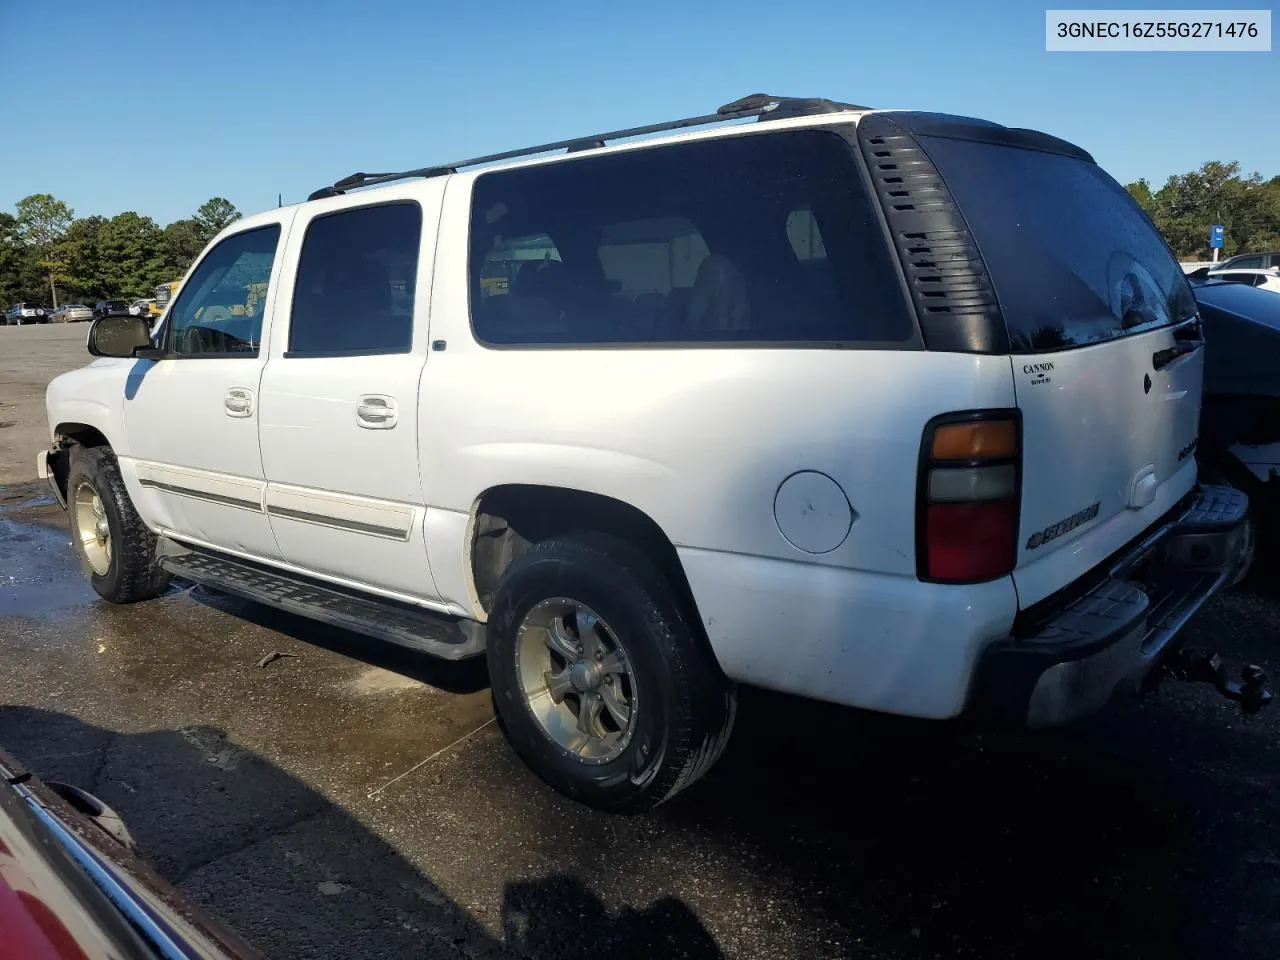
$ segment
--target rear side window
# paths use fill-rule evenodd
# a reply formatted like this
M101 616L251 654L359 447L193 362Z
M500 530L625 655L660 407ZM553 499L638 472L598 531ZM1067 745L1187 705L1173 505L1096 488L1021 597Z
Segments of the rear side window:
M346 210L316 218L307 228L300 256L292 308L287 357L361 355L407 352L411 349L414 301L421 230L421 209L415 202L403 202Z
M917 336L890 252L846 141L835 132L806 130L726 138L591 156L560 163L486 173L475 181L470 238L470 290L473 325L478 339L489 344L543 344L752 343L812 345L904 344Z
M1015 352L1044 352L1098 342L1184 320L1195 314L1195 303L1183 271L1156 230L1125 190L1096 164L1065 156L1025 148L938 137L923 137L920 142L948 185L981 252L1001 307Z

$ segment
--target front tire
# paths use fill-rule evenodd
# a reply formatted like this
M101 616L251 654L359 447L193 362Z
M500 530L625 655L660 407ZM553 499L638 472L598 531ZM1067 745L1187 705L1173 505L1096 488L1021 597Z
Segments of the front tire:
M544 541L531 547L508 567L494 597L487 633L487 654L495 711L510 744L532 771L555 789L589 806L621 812L645 811L667 800L707 772L723 752L732 727L736 703L736 689L723 675L704 641L689 624L667 579L643 553L625 541L599 534L576 534Z
M67 487L68 516L73 545L95 592L108 601L122 604L149 599L166 590L171 577L156 564L156 539L137 514L128 495L113 452L109 447L75 447L71 451Z

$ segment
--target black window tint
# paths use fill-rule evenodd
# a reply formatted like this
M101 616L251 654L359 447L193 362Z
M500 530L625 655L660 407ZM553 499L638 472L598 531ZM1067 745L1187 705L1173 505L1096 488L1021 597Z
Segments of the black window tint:
M1230 264L1230 269L1258 269L1263 267L1263 258L1260 256L1252 256L1250 257L1243 257L1232 260Z
M200 263L185 284L169 315L173 352L178 356L227 355L255 356L258 350L267 293L281 227L272 225L230 236L219 243ZM112 304L123 306L123 301L103 301L104 310L116 309Z
M314 219L307 229L300 257L291 315L288 356L321 356L409 352L411 347L414 297L421 230L421 211L417 203L405 202L347 210Z
M1095 164L1066 156L1017 147L926 136L920 140L954 196L980 250L992 280L1015 351L1050 351L1104 340L1188 318L1195 313L1195 303L1183 271L1152 224L1124 189Z
M493 344L708 342L841 343L904 342L916 336L913 323L875 213L864 190L849 146L836 132L807 130L711 140L579 158L568 162L487 173L475 182L470 243L471 299L474 327L479 340ZM524 242L532 249L513 270L511 250Z

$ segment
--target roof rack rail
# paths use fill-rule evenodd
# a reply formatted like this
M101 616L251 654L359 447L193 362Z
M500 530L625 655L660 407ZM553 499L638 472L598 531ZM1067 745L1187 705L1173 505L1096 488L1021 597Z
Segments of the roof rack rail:
M561 150L570 153L604 147L608 141L617 140L691 127L754 117L759 121L855 110L865 110L870 108L818 98L800 98L753 94L720 107L712 114L653 124L549 143L477 157L450 163L391 173L354 173L309 194L308 201L340 195L350 189L370 186L416 177L425 178L455 173L460 169Z

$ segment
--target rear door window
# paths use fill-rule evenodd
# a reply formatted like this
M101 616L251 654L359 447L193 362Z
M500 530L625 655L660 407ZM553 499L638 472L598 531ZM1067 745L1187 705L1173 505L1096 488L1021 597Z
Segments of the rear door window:
M1079 159L1026 148L941 137L921 137L921 143L949 187L980 250L994 286L1015 352L1051 351L1099 342L1185 320L1195 314L1195 302L1182 270L1160 235L1126 191L1097 165Z
M477 339L490 344L559 344L736 343L848 346L911 343L917 335L895 266L848 143L835 131L806 130L725 138L598 154L562 162L486 173L476 178L473 194L470 261L472 318Z
M407 353L411 348L414 304L422 222L421 208L414 202L398 202L340 211L315 218L307 228L300 256L293 298L286 357L305 357Z

